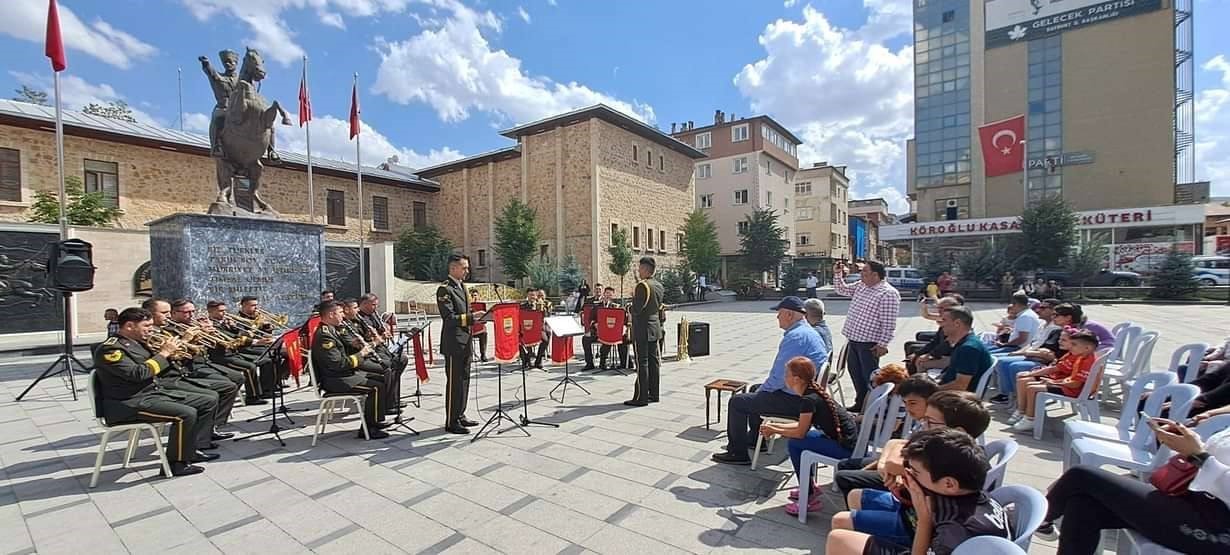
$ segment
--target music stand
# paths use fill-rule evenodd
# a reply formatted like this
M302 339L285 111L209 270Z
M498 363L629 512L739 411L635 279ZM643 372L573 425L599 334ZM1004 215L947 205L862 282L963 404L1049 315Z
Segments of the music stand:
M558 338L570 338L584 335L584 330L573 316L569 315L553 316L546 319L546 325L551 334ZM568 384L572 384L583 391L588 395L592 393L570 377L570 358L565 360L565 375L549 393L552 398L555 391L563 387L559 401L563 404Z
M520 423L512 418L504 409L502 398L502 378L503 372L501 363L497 358L497 405L491 415L471 439L471 443L487 435L493 430L502 433L508 429L499 427L500 422L506 420L514 427L524 433L528 438L532 435ZM491 322L495 311L494 307L479 320L482 322Z
M267 431L254 433L244 436L237 436L231 441L238 441L272 434L283 448L287 445L279 433L285 428L280 427L277 421L277 416L280 412L292 427L298 427L291 419L284 398L285 394L283 388L277 387L278 381L275 375L275 384L271 410L266 414L259 415L247 420L248 423L258 421L266 417L270 417L270 426ZM272 353L276 353L284 343L285 337L291 330L287 330L270 344L266 349L256 360L259 368L259 361L267 357L274 362L274 372L278 371L277 365L273 358ZM296 413L307 409L295 409ZM279 400L282 402L279 408Z
M421 408L421 399L424 397L438 397L443 395L439 393L425 393L421 391L422 378L419 376L416 368L415 374L416 380L416 387L413 393L402 397L402 399L411 398L416 408ZM407 331L403 330L399 332L405 340L402 345L403 350L406 342L413 341L414 338L422 334L425 328L421 327L414 327Z
M396 399L392 400L397 410L393 423L390 427L396 427L403 428L416 436L420 436L420 432L411 427L408 423L416 419L413 417L403 418L403 407L399 397ZM403 341L398 347L395 353L391 352L393 364L397 363L404 351L406 343ZM400 377L400 371L395 373ZM390 388L390 383L385 385Z

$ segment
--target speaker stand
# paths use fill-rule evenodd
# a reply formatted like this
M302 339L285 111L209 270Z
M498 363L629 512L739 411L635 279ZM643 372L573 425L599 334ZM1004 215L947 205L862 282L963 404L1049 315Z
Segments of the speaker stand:
M74 376L77 371L88 375L90 367L78 360L73 353L73 340L71 331L72 327L70 304L71 292L62 292L63 297L64 329L63 350L57 359L19 395L16 397L15 401L21 401L38 383L47 378L66 373L68 378L69 386L74 402L78 399ZM72 367L75 363L77 368Z

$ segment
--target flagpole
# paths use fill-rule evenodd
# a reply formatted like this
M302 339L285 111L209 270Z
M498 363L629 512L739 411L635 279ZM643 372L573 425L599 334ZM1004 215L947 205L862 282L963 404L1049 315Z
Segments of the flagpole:
M182 67L177 67L177 84L178 106L178 110L179 128L181 132L184 130L183 113L182 86Z
M68 234L66 214L66 194L64 160L64 145L61 100L61 91L59 71L53 71L55 104L55 123L58 175L58 184L60 240L68 240Z
M315 194L314 194L312 158L310 124L310 117L305 122L307 158L308 205L310 222L314 224L316 223L314 207ZM303 87L307 88L307 74L308 60L305 55L303 58ZM302 121L302 113L300 117Z
M360 149L361 133L355 133L356 155L356 172L358 196L359 232L359 252L360 294L367 294L367 281L365 255L365 249L364 200ZM354 99L356 108L358 112L357 83L357 71L354 75ZM361 128L361 115L358 123Z

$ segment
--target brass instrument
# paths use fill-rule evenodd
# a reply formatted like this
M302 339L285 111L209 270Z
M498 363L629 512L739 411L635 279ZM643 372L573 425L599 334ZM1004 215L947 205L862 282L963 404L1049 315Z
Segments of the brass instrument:
M219 348L233 350L244 346L245 342L242 338L231 338L216 329L208 329L200 320L189 325L171 320L167 320L166 327L173 332L179 334L186 343L202 346L206 348Z
M246 318L227 313L224 316L224 322L229 322L237 326L247 333L251 334L253 338L257 339L268 338L273 338L275 334L261 329L261 323L259 314L256 319L250 321Z
M200 354L204 351L204 347L198 345L194 345L181 341L179 346L168 358L174 360L189 360ZM145 342L147 348L151 351L156 353L161 350L166 341L173 339L179 339L170 332L166 330L156 330Z
M288 328L289 318L288 314L275 314L258 307L256 310L256 316L255 320L258 326L264 323L270 324L275 328Z

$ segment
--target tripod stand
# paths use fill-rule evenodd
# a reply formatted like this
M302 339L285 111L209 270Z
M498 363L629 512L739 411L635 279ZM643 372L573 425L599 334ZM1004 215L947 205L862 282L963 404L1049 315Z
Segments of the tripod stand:
M287 445L279 433L284 429L278 423L277 418L279 413L283 415L291 427L298 427L291 419L289 414L290 410L286 408L283 388L276 387L279 380L275 380L275 385L270 413L259 415L247 420L248 423L258 421L268 416L270 420L269 430L232 438L236 441L255 438L272 434L283 448ZM274 362L274 371L276 372L278 360L274 360L273 354L279 352L281 346L284 342L286 335L284 334L267 347L266 351L258 357L258 361L267 357ZM300 412L306 409L298 409L294 412Z
M78 399L77 391L75 385L74 373L78 372L88 374L90 367L78 360L73 353L73 346L70 303L71 292L63 291L64 330L63 349L59 357L40 374L21 394L16 397L15 401L20 401L40 382L44 379L66 373L69 386L74 402ZM77 368L72 367L75 362Z
M524 427L510 416L504 409L502 398L502 374L503 376L502 364L497 364L497 405L494 411L488 419L471 439L471 443L495 430L498 433L503 433L506 429L500 429L499 425L501 421L506 420L514 427L520 430L528 437L532 436ZM491 430L487 430L490 426Z
M420 436L420 432L409 426L409 422L416 419L413 417L403 417L403 407L400 401L400 394L396 398L391 400L397 411L393 423L391 427L402 428L416 436ZM396 365L404 353L405 345L404 340L398 347L396 353L392 353L393 364ZM395 379L399 381L404 369L394 372ZM415 394L421 396L417 383ZM392 390L394 384L386 384Z
M528 391L526 383L526 375L527 367L523 365L521 368L522 385L521 389L523 394L522 398L523 412L520 418L520 422L521 426L535 425L559 428L558 424L536 421L528 418ZM577 384L578 388L581 385Z
M553 396L554 392L562 387L561 396L558 402L563 403L566 394L567 386L570 384L582 390L588 395L592 394L579 383L570 377L570 362L571 358L570 358L565 361L565 375L553 389L549 392L549 396Z

